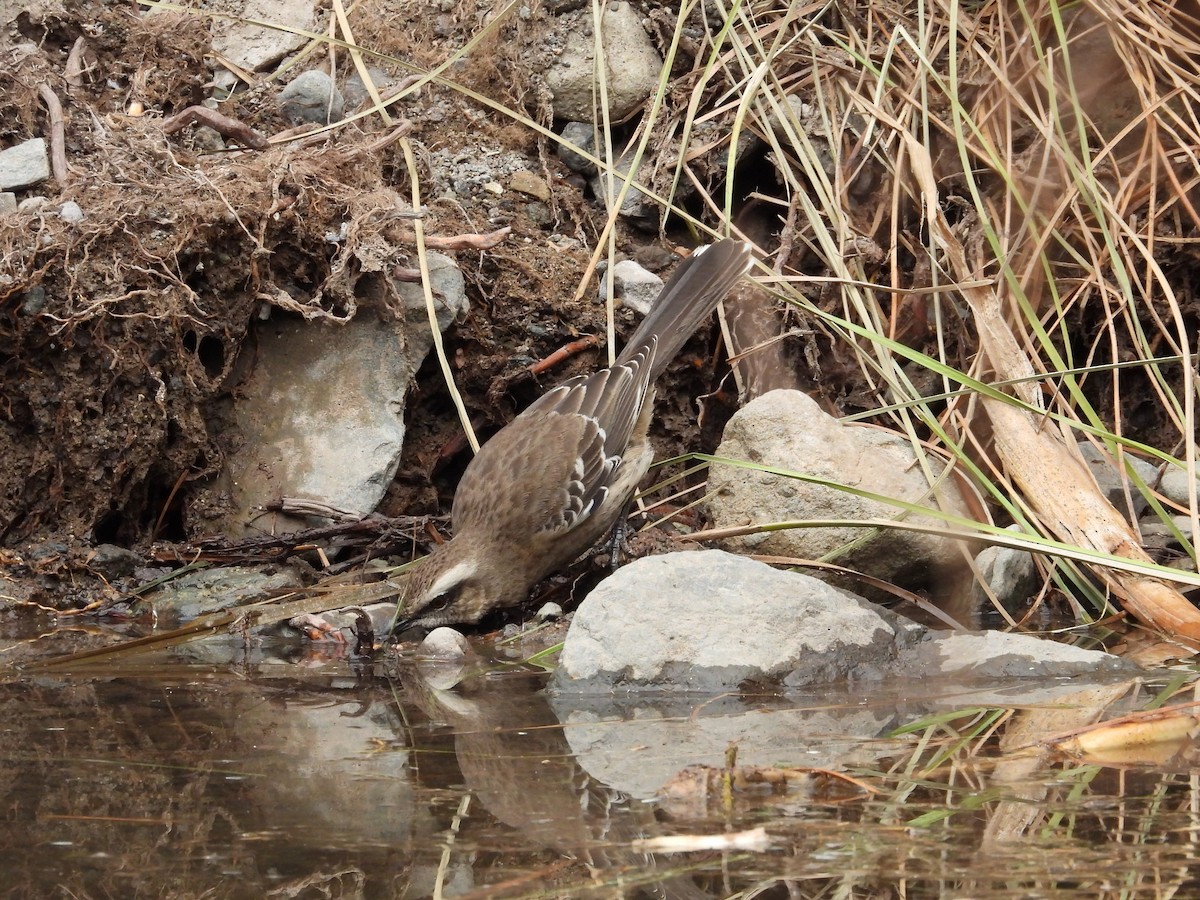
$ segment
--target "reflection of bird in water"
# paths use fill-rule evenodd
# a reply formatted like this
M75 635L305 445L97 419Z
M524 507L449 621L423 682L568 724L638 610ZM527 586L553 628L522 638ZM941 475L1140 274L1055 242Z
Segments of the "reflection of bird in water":
M592 779L576 762L559 722L539 690L540 680L533 675L517 684L512 677L468 681L453 690L439 690L418 673L404 679L420 707L433 720L447 722L454 730L456 756L465 784L494 817L517 831L531 843L559 851L587 865L597 881L637 889L631 895L669 898L673 900L710 900L712 895L698 888L688 876L655 876L655 857L631 850L630 841L660 833L652 805L628 802L625 796Z

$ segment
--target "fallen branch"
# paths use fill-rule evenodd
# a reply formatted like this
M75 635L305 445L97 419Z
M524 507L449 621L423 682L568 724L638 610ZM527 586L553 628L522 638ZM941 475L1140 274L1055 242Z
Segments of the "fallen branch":
M176 115L163 122L163 134L173 134L192 124L204 125L212 128L225 137L235 141L247 148L262 151L270 146L266 138L244 123L201 105L195 105L185 109Z
M65 150L65 126L62 106L57 96L47 83L39 84L38 92L48 111L50 126L51 164L55 179L60 187L65 187L68 182L69 173Z
M439 250L485 250L493 248L502 242L511 232L511 227L507 226L492 232L483 234L467 234L448 236L426 235L424 239L425 246L430 249ZM409 238L409 242L415 244L415 234Z
M528 371L535 375L541 374L580 352L598 346L599 338L595 335L586 335L581 338L565 345L541 360L529 366Z

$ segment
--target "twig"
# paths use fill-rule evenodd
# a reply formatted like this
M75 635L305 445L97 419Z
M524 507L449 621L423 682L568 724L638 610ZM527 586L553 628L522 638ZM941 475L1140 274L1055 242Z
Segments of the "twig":
M448 236L425 235L424 241L426 248L438 250L464 250L468 249L483 250L491 249L501 243L511 231L511 227L507 226L496 231L483 234L467 234ZM412 242L415 243L415 235Z
M66 61L64 71L64 78L69 86L77 88L83 86L83 74L94 67L91 63L85 64L85 55L88 49L86 39L81 36L74 43Z
M585 336L560 348L541 360L529 366L528 370L531 374L538 375L557 365L570 357L588 349L598 346L599 338L595 335L585 335Z
M243 146L255 150L266 150L269 146L267 139L249 126L242 122L200 105L193 105L162 123L164 134L172 134L191 124L207 125L226 137L234 140Z
M65 187L68 182L68 172L65 148L65 127L62 106L57 96L47 83L39 84L38 93L47 108L50 124L51 163L55 179L60 187Z

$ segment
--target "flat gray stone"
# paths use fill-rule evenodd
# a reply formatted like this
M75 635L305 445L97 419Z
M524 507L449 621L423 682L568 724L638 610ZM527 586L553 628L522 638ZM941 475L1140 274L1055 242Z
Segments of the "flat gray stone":
M185 623L200 616L216 612L266 597L277 591L298 588L303 584L299 576L293 569L283 568L270 571L251 567L227 566L203 569L183 575L166 583L139 600L139 606L147 605L152 609L160 622L174 625Z
M286 497L313 501L359 517L374 510L397 471L405 433L404 408L411 379L433 343L420 284L396 284L406 309L405 322L386 320L364 306L348 323L307 322L295 317L277 316L257 326L256 367L239 390L234 417L241 439L205 502L216 519L212 527L230 536L297 531L314 523L280 515L263 516L262 506ZM439 326L445 328L466 306L462 274L450 258L434 252L428 254L435 297L440 298Z
M29 187L50 178L50 167L45 139L35 138L0 151L0 190L5 191Z
M236 16L216 16L211 21L214 50L246 70L257 71L280 60L289 53L302 47L308 40L304 35L278 28L269 28L251 24L251 19L286 26L295 30L313 32L316 26L315 3L311 0L248 0L244 4L233 3L230 12L237 12Z

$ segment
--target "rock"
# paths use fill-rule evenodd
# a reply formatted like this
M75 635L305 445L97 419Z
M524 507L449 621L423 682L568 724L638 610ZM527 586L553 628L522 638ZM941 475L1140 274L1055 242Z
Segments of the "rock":
M929 486L907 440L877 429L842 424L822 411L812 399L797 390L776 390L758 397L731 418L716 454L826 479L878 494L926 506ZM789 529L729 539L724 542L729 549L816 560L836 553L832 561L909 589L934 591L939 598L965 596L964 562L959 542L933 535L883 527L873 534L868 529L849 526ZM708 477L709 509L715 528L782 521L822 520L903 519L936 527L938 519L907 515L896 507L825 486L745 468L713 464ZM941 510L967 518L968 510L951 478L939 485L936 496ZM941 468L931 457L935 476ZM844 550L846 546L861 539L865 542Z
M641 169L640 164L632 176L633 182L626 191L618 213L636 226L648 231L657 231L660 219L660 210L656 201L637 187L638 175ZM596 196L603 199L607 209L611 210L624 188L624 176L631 171L637 147L630 147L613 164L620 177L613 175L611 195L609 191L609 179L601 173L596 173L589 182Z
M302 34L277 28L268 28L252 24L253 20L285 26L296 31L313 32L316 27L315 0L247 0L238 16L216 16L211 21L214 51L249 71L257 71L280 60L287 54L303 46L309 40Z
M130 575L143 563L142 557L130 550L110 544L99 544L88 559L87 567L109 580Z
M539 201L532 201L525 205L525 214L529 221L536 226L541 227L547 227L553 224L554 218L552 211L548 205Z
M46 196L35 195L26 198L19 202L18 207L18 212L38 212L48 206L50 201Z
M603 6L602 37L607 73L607 89L610 119L621 122L634 113L656 89L663 62L641 23L639 13L628 2L610 2ZM559 24L566 30L564 51L545 73L545 80L552 94L552 104L555 118L591 122L596 82L592 12L588 9L562 16Z
M1041 581L1033 556L1026 551L991 545L977 555L975 562L981 577L1004 608L1011 613L1024 611ZM991 599L977 582L973 587L976 606L983 609L991 605ZM1012 526L1010 530L1019 533L1018 526Z
M460 632L448 627L438 627L429 633L419 646L416 652L417 657L433 660L458 661L474 654L467 640Z
M310 70L299 75L280 92L279 97L282 113L295 125L310 123L323 125L342 119L345 109L345 103L342 95L327 73L317 70Z
M559 604L552 602L547 602L538 610L535 616L535 620L539 623L560 619L564 613L563 608Z
M992 679L1029 676L1063 678L1084 674L1129 676L1141 670L1119 657L1021 634L929 630L808 575L776 570L764 564L718 550L648 556L623 567L596 587L575 612L552 683L553 691L571 693L611 692L617 688L717 692L763 683L791 688L833 682L950 676Z
M544 179L526 170L519 170L511 176L509 186L511 190L531 196L542 201L548 201L551 196L550 188Z
M1191 481L1186 470L1173 466L1167 466L1158 484L1159 491L1169 500L1185 508L1189 506L1189 489Z
M302 582L298 574L291 569L267 570L238 566L208 568L188 573L170 581L139 600L135 609L141 610L148 606L160 622L174 626L185 623L197 617L268 597L276 592L302 587Z
M343 87L343 93L346 107L350 109L356 109L365 103L370 99L370 95L360 74L356 70L347 78ZM389 75L384 71L376 67L368 67L367 71L370 78L377 91L383 96L387 96L387 89L391 83Z
M893 677L933 678L950 675L993 683L1001 679L1030 677L1062 679L1084 676L1095 678L1103 676L1132 677L1142 672L1139 667L1115 655L1021 634L996 631L976 632L942 631L929 633L924 641L904 651L893 670Z
M0 151L0 190L8 190L28 187L48 179L50 175L50 168L45 139L35 138Z
M633 260L622 260L612 267L611 272L605 272L601 279L599 290L599 298L602 303L606 302L609 276L612 275L614 297L643 316L649 313L664 284L662 279Z
M1082 439L1078 444L1079 450L1107 500L1130 521L1142 515L1149 503L1133 483L1129 482L1129 495L1133 505L1133 517L1129 513L1129 505L1126 500L1126 477L1113 458L1088 441ZM1157 468L1146 461L1126 453L1123 458L1145 483L1153 485L1158 477Z
M992 683L977 678L969 686L952 676L936 682L927 673L908 679L862 684L825 685L802 692L789 692L784 701L766 702L753 695L700 696L659 691L602 693L550 692L548 700L581 768L599 782L636 798L662 800L664 786L688 765L724 766L727 749L736 744L738 765L814 767L839 771L856 768L875 769L905 750L885 737L898 726L929 716L970 707L1079 705L1079 691L1129 679L1116 674L1112 656L1099 661L1114 670L1094 676L1083 667L1097 660L1076 659L1072 666L1082 673L1071 678L1037 679L1026 678ZM985 642L963 642L961 649L993 649ZM1040 652L1049 642L1034 639Z
M59 211L59 217L63 220L70 223L76 224L84 220L85 215L79 204L72 199L63 203Z
M360 517L374 510L398 468L405 430L404 405L411 379L433 343L420 284L397 284L406 312L405 323L397 323L362 306L352 320L340 326L279 317L257 325L257 366L240 388L234 418L242 443L228 455L224 471L202 502L217 520L214 526L234 538L266 529L290 532L308 526L309 522L282 516L265 520L260 508L282 497L305 498ZM428 256L440 327L445 328L466 306L463 277L452 259L433 251Z
M591 161L576 151L574 146L595 156L597 144L595 126L589 122L570 121L566 124L560 134L565 143L558 143L556 152L561 161L573 171L589 176L595 173L596 167Z
M4 191L0 193L0 215L7 215L16 212L18 208L15 194L12 192Z
M646 557L622 567L593 590L575 613L553 681L555 690L592 692L632 686L671 690L733 691L746 683L765 682L795 684L867 677L891 663L899 647L920 637L922 628L876 609L858 597L806 575L779 571L765 565L718 549Z

